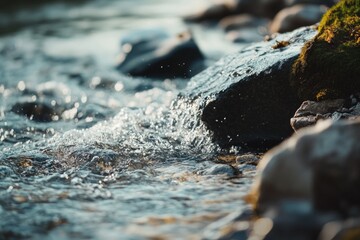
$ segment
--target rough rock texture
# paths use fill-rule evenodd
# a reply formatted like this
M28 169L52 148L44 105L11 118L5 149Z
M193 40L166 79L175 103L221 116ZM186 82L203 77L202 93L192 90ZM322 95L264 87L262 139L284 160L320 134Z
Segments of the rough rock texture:
M130 33L129 36L124 37L121 44L122 52L119 58L119 64L117 69L124 73L135 76L158 78L189 78L201 71L204 67L204 57L194 40L189 32L185 32L181 33L176 36L170 35L167 31L160 29L151 29L149 30Z
M318 102L312 101L304 101L293 117L289 120L292 127L295 131L307 126L315 125L318 120L331 119L335 121L342 119L346 119L353 120L360 118L360 104L357 97L353 95L348 99L344 99L326 100Z
M360 121L341 121L334 123L330 121L324 121L319 123L313 128L307 128L283 143L278 147L267 153L258 165L259 173L251 192L247 199L254 204L256 210L261 213L278 206L282 203L288 201L300 201L307 202L313 209L321 211L336 211L346 216L351 216L355 214L359 214L360 206L360 193L358 190L360 186Z
M182 96L190 101L197 99L196 103L202 113L201 117L206 126L213 132L214 140L224 147L235 145L251 145L255 147L261 147L272 146L291 134L292 130L289 124L289 120L300 104L296 96L292 91L289 84L289 76L292 63L297 57L303 44L314 36L316 32L313 28L302 28L288 34L280 35L272 41L255 44L238 53L225 57L214 65L193 78L188 87ZM273 49L272 47L282 40L290 42L288 46Z
M360 73L360 5L358 0L342 0L328 11L321 20L319 27L319 33L310 41L305 44L299 57L294 64L292 71L291 83L297 91L298 95L303 101L308 100L321 100L328 99L345 98L352 94L360 91L360 83L359 79Z
M320 21L323 15L327 11L327 7L322 5L307 4L301 5L297 5L287 8L282 9L275 17L273 21L270 26L270 32L274 33L277 32L281 33L291 31L299 27L312 25Z

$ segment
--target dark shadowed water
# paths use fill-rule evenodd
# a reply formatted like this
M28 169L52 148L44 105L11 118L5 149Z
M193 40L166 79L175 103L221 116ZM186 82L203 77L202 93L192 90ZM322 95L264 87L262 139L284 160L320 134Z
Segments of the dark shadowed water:
M162 0L149 1L141 0L120 1L93 1L70 6L59 3L0 15L0 131L0 239L142 239L159 237L165 239L200 239L206 225L229 213L246 207L241 198L247 191L253 171L240 178L231 169L220 175L213 171L219 150L211 141L210 134L198 119L198 109L185 101L176 99L177 94L186 87L187 82L181 79L160 81L129 77L118 73L114 69L121 36L131 29L161 26L176 31L189 28L180 21L180 16L194 10L202 1L180 0L176 1ZM190 26L203 51L214 61L222 53L236 49L227 44L215 45L223 36L215 31L198 26ZM25 109L41 106L42 114L27 116Z

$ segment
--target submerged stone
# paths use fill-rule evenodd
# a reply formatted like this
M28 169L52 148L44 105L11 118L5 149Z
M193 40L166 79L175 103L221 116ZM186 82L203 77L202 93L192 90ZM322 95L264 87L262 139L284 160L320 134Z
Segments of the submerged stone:
M264 148L274 145L289 136L292 132L289 121L300 104L295 93L290 88L289 77L292 63L297 57L303 44L314 36L316 32L313 28L308 27L297 30L291 33L280 35L274 40L255 44L235 54L223 58L214 65L193 78L183 96L190 101L197 99L197 103L201 113L201 119L212 132L214 140L223 147L228 147L236 145ZM287 41L291 44L274 50L272 46L280 41Z
M49 104L37 101L31 102L33 101L28 101L30 102L19 102L14 105L11 110L13 112L19 115L23 115L32 120L40 122L49 122L54 120L54 118L58 117L60 113L59 110L54 108L54 107Z
M122 51L117 68L119 71L132 76L139 76L149 78L190 78L205 68L204 57L194 40L189 32L184 32L174 36L163 30L152 30L138 32L134 32L123 38L121 45Z

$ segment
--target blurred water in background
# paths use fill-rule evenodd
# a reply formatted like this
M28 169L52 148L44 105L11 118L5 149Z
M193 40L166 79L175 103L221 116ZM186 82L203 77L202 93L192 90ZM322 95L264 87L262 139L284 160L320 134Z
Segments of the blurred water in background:
M204 228L213 221L235 210L244 208L241 198L247 190L252 178L234 178L236 172L218 175L211 170L219 150L211 141L210 134L198 119L198 110L189 103L175 97L186 87L187 82L181 79L156 81L122 75L114 69L121 36L133 29L164 27L175 33L191 28L197 42L210 61L214 61L227 52L234 51L239 47L225 42L218 30L201 26L185 25L180 17L195 10L206 1L176 0L131 0L109 1L85 1L69 4L61 2L3 11L0 16L0 239L137 239L161 237L165 239L200 239ZM48 118L43 115L28 117L14 113L18 109L31 108L39 105Z

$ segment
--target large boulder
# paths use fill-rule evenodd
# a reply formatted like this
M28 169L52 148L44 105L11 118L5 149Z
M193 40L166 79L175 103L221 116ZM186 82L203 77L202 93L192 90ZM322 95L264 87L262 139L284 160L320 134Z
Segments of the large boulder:
M193 78L186 91L182 94L187 99L195 99L201 112L201 119L209 129L213 132L214 140L224 147L235 145L262 147L272 146L290 135L292 131L289 125L289 120L293 115L300 103L290 86L289 79L290 70L294 60L297 58L304 43L313 37L316 33L315 29L308 27L287 34L281 35L271 41L254 44L238 53L223 58L214 65Z
M161 79L170 78L190 78L205 68L205 59L199 48L195 42L190 32L183 32L176 35L172 34L165 30L161 29L149 29L147 30L135 31L122 38L121 45L121 53L119 57L119 63L117 67L118 70L126 74L133 76L138 76L148 78L157 78Z
M346 216L351 216L359 214L360 206L360 194L358 190L360 186L360 121L340 121L333 123L329 120L320 122L313 128L307 128L299 132L276 148L267 153L258 165L259 173L248 199L259 213L263 213L273 208L277 208L287 202L305 202L313 209L320 211L333 211L338 212Z

